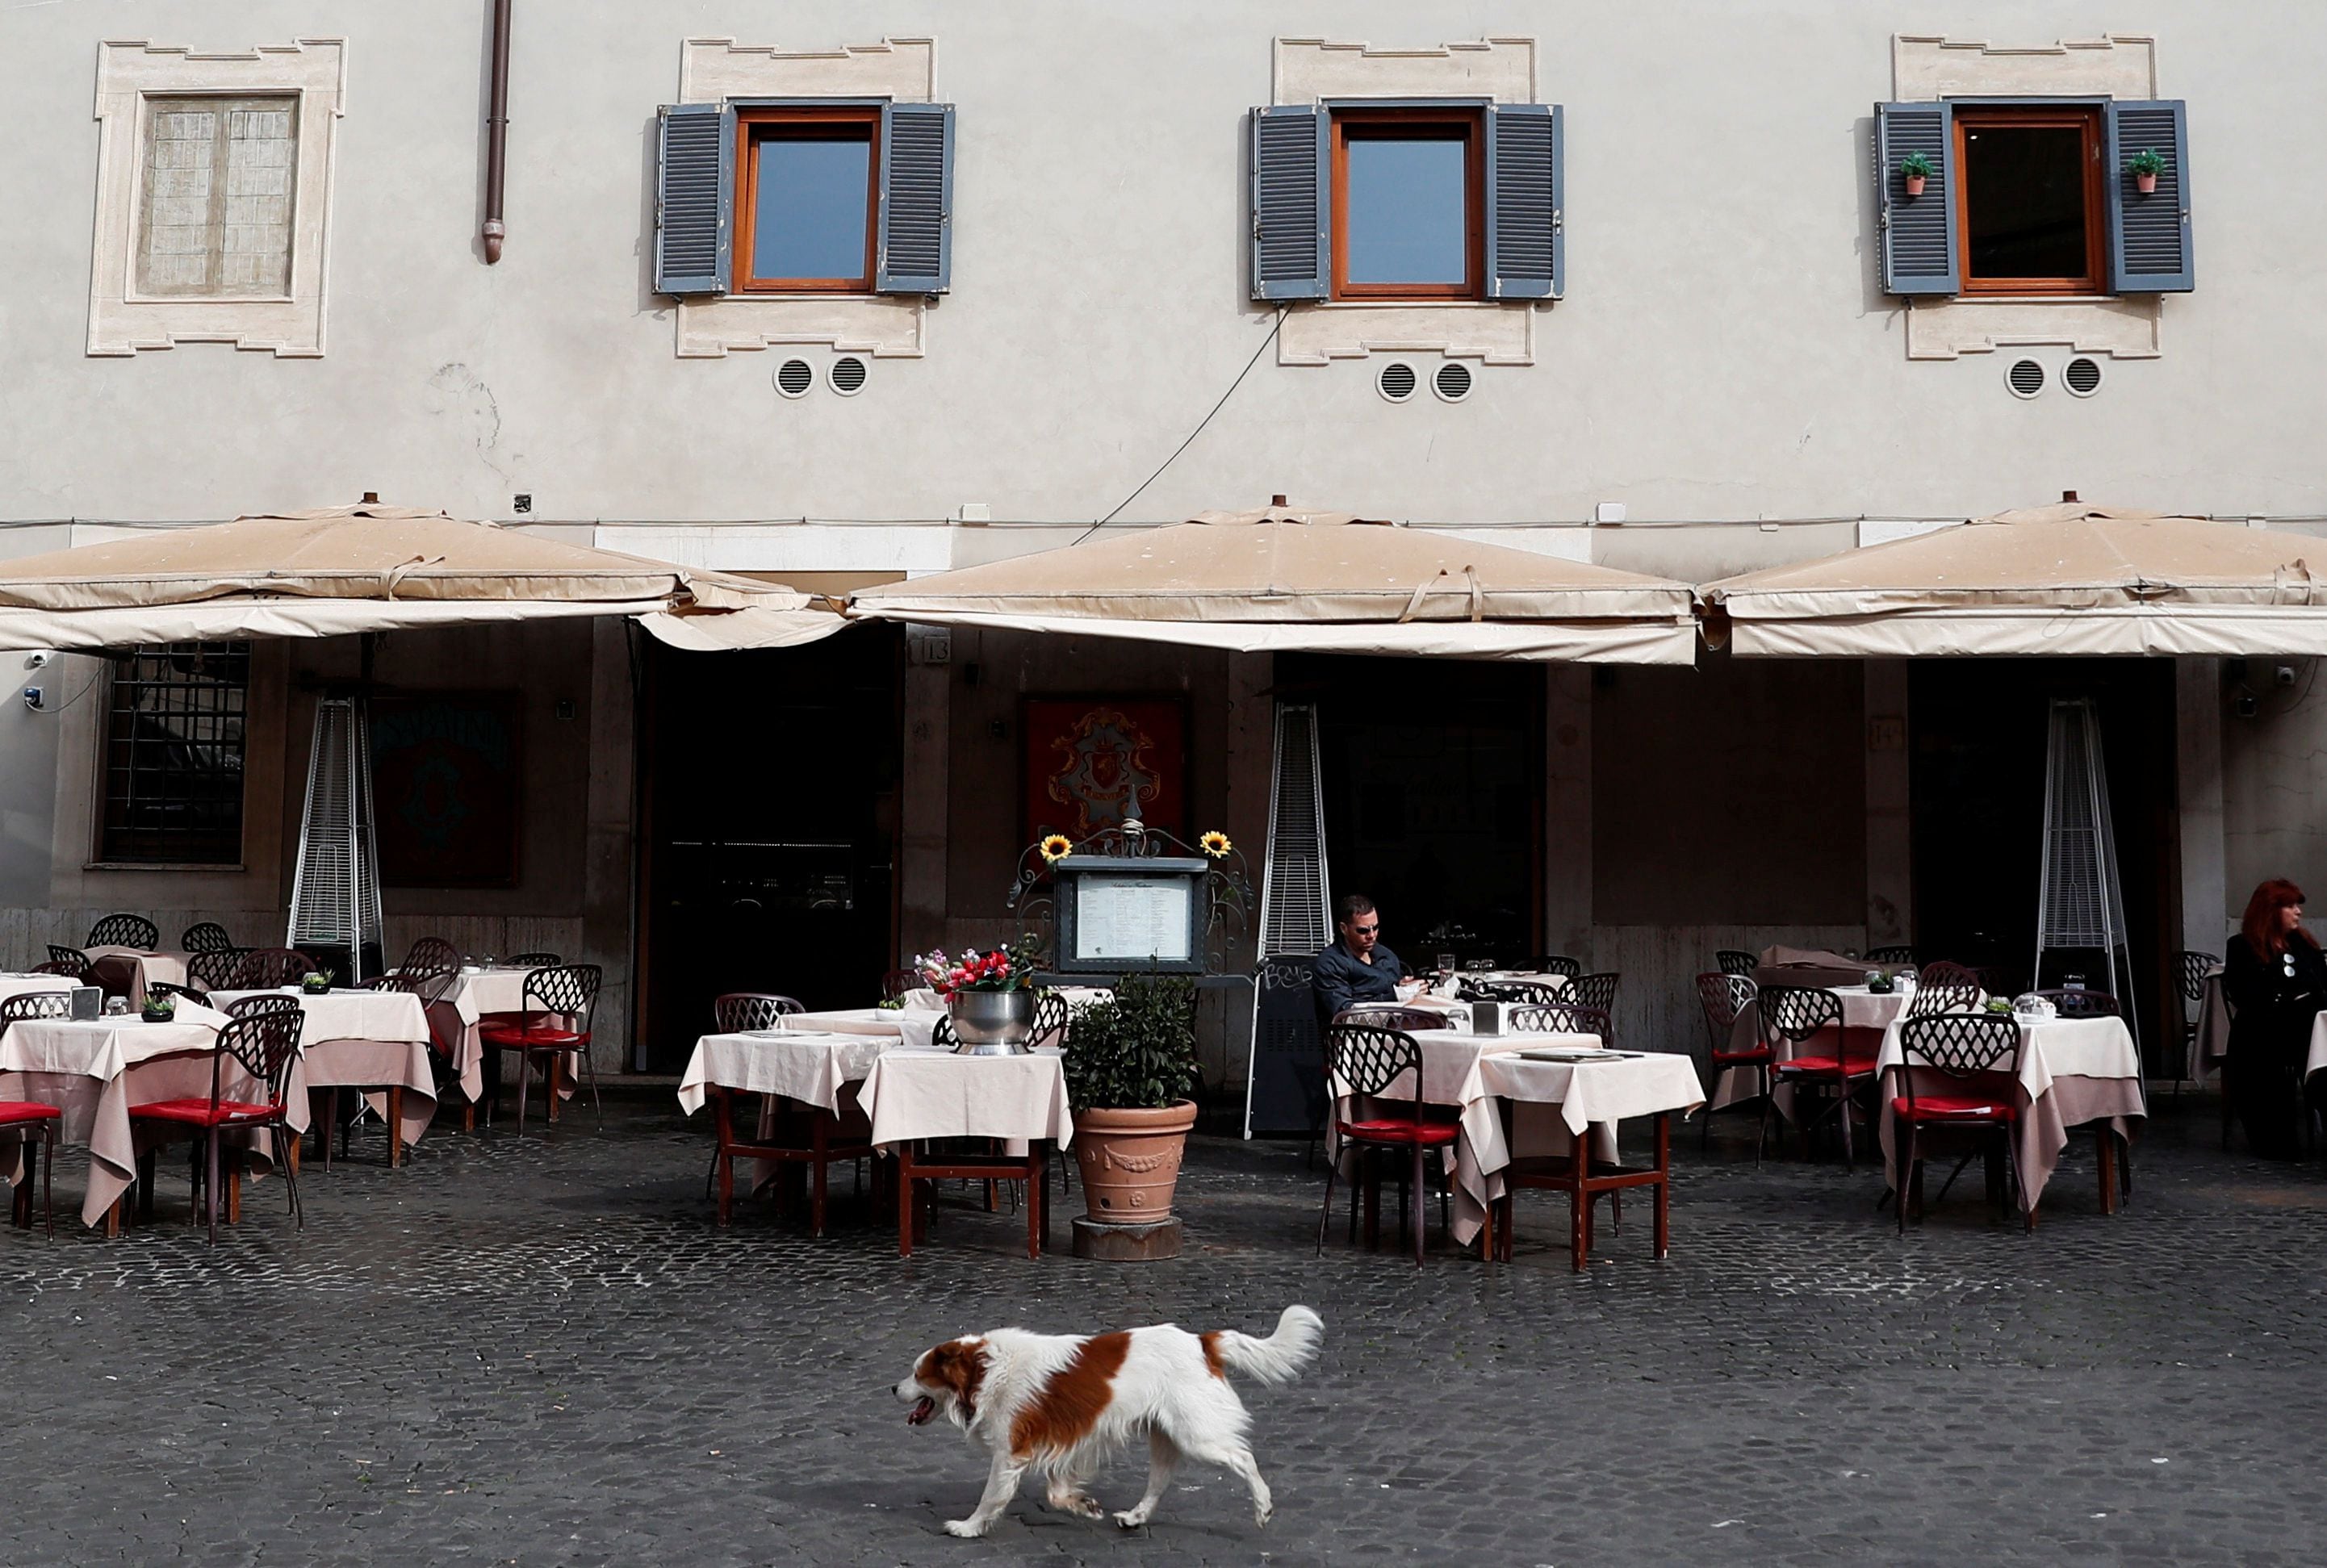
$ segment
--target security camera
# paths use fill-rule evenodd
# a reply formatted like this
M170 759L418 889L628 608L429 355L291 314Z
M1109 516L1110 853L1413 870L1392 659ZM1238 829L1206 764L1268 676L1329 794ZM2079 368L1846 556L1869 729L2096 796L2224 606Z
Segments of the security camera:
M28 709L34 712L42 712L44 706L44 695L42 689L37 686L29 686L23 689L22 697Z
M48 667L54 656L52 652L45 650L33 652L27 655L24 663L24 667L33 671Z
M2273 678L2276 685L2282 687L2290 687L2295 684L2296 673L2292 665L2281 664L2275 667Z

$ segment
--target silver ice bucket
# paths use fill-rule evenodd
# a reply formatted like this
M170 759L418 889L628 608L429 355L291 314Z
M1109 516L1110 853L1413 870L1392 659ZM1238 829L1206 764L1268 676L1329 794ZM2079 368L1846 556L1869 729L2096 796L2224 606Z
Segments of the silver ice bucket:
M1033 989L1023 988L1005 991L958 991L948 999L948 1008L958 1043L957 1053L970 1055L1011 1055L1026 1053L1033 1022L1035 996Z

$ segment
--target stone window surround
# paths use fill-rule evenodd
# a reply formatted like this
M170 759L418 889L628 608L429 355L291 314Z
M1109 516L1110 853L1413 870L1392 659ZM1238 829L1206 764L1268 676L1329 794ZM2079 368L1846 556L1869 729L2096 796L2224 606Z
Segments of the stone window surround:
M2006 47L1936 35L1894 34L1892 41L1892 98L1899 102L1985 97L2155 98L2158 95L2154 37L2112 34L2093 40L2062 40L2049 45ZM1911 359L1951 359L2009 347L2058 345L2083 353L2129 359L2154 359L2162 353L2163 296L2154 294L2075 297L1911 299L1904 302L1906 356Z
M288 45L258 45L246 51L206 51L140 41L108 41L100 44L94 114L100 126L88 352L92 357L133 356L141 350L171 349L182 342L220 341L282 357L321 357L324 350L325 294L336 128L345 107L346 40L339 38L301 38ZM144 298L133 287L144 142L141 116L147 96L248 96L295 93L300 102L289 296L276 299Z
M1345 98L1462 98L1515 103L1538 103L1537 44L1533 38L1494 37L1417 49L1377 49L1363 43L1279 36L1273 44L1272 104L1300 105ZM1534 364L1536 307L1552 304L1549 301L1298 302L1287 304L1277 341L1277 362L1284 366L1321 366L1341 359L1364 359L1374 352L1432 352L1497 365Z
M723 358L731 353L806 344L881 358L919 358L926 354L927 297L818 293L681 297L676 306L678 358ZM879 43L819 51L783 51L771 46L742 45L732 37L688 38L682 44L679 103L717 103L731 98L882 98L911 103L936 102L934 40L928 38L883 38Z

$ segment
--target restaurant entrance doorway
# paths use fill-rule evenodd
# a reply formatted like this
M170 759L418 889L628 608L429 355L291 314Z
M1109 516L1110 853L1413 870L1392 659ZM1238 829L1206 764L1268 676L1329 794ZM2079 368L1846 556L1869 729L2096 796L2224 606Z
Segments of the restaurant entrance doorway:
M712 999L724 992L760 991L791 995L813 1009L865 1004L874 999L895 949L894 870L897 836L902 634L889 626L863 625L800 648L694 654L643 639L640 919L640 1069L676 1073L712 1022Z
M1276 661L1278 696L1317 703L1329 866L1334 897L1355 891L1374 898L1383 911L1384 941L1412 968L1429 968L1442 952L1471 959L1524 960L1539 953L1543 677L1538 666L1282 654Z
M1913 660L1910 678L1911 827L1915 945L1920 957L1996 966L2018 989L2033 985L2050 705L2055 698L2091 697L2096 701L2130 938L2128 949L2136 993L2132 998L2152 1073L2160 1070L2180 1033L2173 1022L2181 1004L2169 996L2180 929L2174 665L2172 659L1921 659ZM2096 989L2113 989L2105 954L2061 950L2046 955L2042 985L2053 987L2076 975Z

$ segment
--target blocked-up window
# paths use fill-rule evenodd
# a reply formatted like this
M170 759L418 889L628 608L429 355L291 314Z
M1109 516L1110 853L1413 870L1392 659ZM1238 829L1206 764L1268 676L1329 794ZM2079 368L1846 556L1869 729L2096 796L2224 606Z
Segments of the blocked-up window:
M283 298L290 294L298 128L298 98L285 95L247 98L155 97L146 99L136 263L137 294L146 297Z

